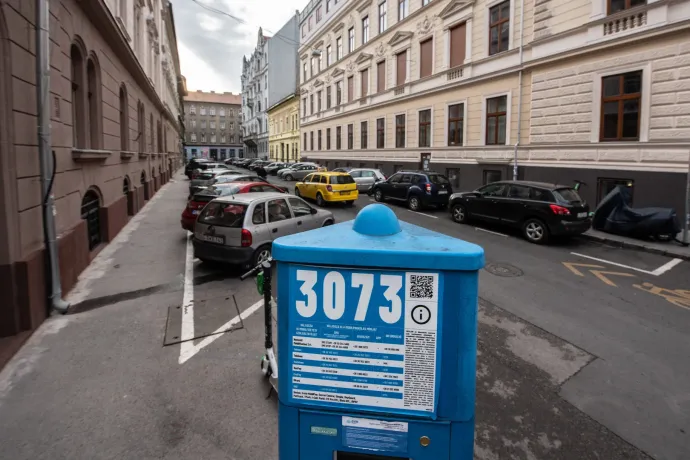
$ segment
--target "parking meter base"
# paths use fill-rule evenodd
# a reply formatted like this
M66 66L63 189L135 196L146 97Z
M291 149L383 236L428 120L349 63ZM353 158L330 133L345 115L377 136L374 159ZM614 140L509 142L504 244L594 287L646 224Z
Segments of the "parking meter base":
M485 264L481 247L397 220L391 209L379 204L366 207L351 221L275 240L272 255L277 262L278 296L282 301L278 304L279 394L279 454L281 460L317 460L432 459L473 460L477 322L478 271Z

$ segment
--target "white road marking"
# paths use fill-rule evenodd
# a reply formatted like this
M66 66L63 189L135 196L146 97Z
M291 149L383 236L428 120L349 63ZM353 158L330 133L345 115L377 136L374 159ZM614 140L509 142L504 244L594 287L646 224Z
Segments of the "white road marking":
M420 212L413 211L408 209L408 213L409 212L421 215L432 218L436 219L439 217L432 215Z
M585 258L631 270L655 276L659 276L665 273L670 270L677 265L683 260L679 259L674 259L670 261L653 271L649 271L626 265L590 256L573 252L570 253L576 256Z
M492 231L477 227L475 227L476 232L477 231L481 231L495 235L504 237L508 237L509 235L504 234Z
M181 329L181 337L180 360L183 355L189 354L194 345L191 340L194 336L194 288L193 284L194 270L194 255L192 239L188 236L186 247L185 270L183 290Z
M192 341L182 343L181 351L179 359L179 364L182 364L194 356L204 348L212 343L223 335L225 330L226 331L231 328L257 311L263 306L263 300L260 300L255 303L227 322L210 335L205 338L195 345ZM191 346L184 347L185 344L189 344ZM275 308L275 303L273 305Z

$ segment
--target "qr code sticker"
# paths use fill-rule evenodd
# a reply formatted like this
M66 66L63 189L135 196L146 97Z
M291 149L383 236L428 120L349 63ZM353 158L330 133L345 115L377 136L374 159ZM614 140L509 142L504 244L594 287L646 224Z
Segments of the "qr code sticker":
M417 299L432 299L434 296L434 276L428 275L410 275L410 298Z

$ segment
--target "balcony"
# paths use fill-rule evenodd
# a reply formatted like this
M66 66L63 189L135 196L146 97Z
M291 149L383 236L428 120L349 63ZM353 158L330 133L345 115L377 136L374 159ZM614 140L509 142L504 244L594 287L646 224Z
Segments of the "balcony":
M636 28L639 28L647 24L647 11L643 11L638 13L628 14L624 16L613 18L612 20L608 21L603 24L603 34L606 36L615 34Z

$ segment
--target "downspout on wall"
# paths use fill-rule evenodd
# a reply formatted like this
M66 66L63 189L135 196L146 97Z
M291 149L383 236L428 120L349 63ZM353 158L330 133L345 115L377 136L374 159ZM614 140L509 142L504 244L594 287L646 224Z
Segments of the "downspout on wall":
M517 139L514 148L513 171L513 180L518 180L518 149L520 144L521 132L522 104L523 61L523 56L524 26L524 6L525 0L520 0L520 30L519 53L519 65L518 90Z
M50 309L62 313L66 313L70 305L62 297L62 293L57 249L56 244L56 231L52 188L56 165L54 154L51 152L50 97L49 16L49 0L36 0L36 59L38 131L39 161L40 165L44 240L48 261L46 272L48 276ZM52 168L48 163L52 161Z

